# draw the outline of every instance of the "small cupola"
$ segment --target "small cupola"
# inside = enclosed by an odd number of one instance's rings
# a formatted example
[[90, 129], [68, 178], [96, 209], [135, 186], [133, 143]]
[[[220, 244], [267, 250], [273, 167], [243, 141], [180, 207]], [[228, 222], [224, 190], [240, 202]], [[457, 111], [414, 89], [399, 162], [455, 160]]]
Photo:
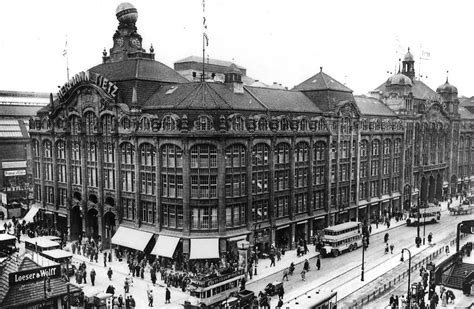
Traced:
[[436, 91], [441, 97], [446, 106], [449, 113], [452, 114], [458, 114], [458, 107], [459, 103], [458, 96], [458, 91], [456, 87], [450, 84], [447, 77], [445, 83], [437, 88]]
[[225, 80], [225, 84], [229, 83], [233, 85], [233, 92], [236, 93], [243, 93], [242, 72], [233, 62], [227, 69], [225, 73], [224, 72]]

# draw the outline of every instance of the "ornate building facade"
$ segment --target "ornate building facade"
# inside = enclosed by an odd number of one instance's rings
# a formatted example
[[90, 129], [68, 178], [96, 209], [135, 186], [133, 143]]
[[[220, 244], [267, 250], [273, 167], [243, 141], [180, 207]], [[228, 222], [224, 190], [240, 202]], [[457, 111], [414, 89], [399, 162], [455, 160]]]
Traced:
[[[264, 247], [272, 243], [289, 244], [302, 237], [308, 238], [326, 226], [351, 220], [372, 221], [387, 214], [407, 209], [420, 190], [423, 201], [431, 201], [448, 193], [458, 192], [471, 175], [474, 145], [468, 110], [459, 108], [456, 88], [446, 83], [435, 92], [415, 78], [413, 57], [408, 53], [403, 64], [403, 71], [391, 77], [370, 96], [353, 96], [351, 90], [321, 71], [291, 90], [244, 86], [241, 71], [234, 65], [228, 66], [223, 83], [210, 80], [189, 81], [172, 69], [155, 60], [153, 48], [148, 52], [142, 48], [142, 40], [135, 25], [137, 13], [134, 7], [121, 5], [117, 8], [118, 28], [113, 37], [115, 43], [108, 53], [104, 50], [103, 63], [79, 74], [61, 88], [56, 99], [40, 111], [30, 122], [34, 166], [35, 199], [39, 207], [53, 214], [51, 221], [65, 228], [73, 239], [82, 233], [107, 240], [120, 228], [142, 231], [153, 235], [179, 238], [179, 246], [184, 254], [193, 254], [193, 239], [217, 239], [220, 252], [224, 252], [238, 240], [245, 238]], [[58, 222], [63, 215], [68, 221]]]

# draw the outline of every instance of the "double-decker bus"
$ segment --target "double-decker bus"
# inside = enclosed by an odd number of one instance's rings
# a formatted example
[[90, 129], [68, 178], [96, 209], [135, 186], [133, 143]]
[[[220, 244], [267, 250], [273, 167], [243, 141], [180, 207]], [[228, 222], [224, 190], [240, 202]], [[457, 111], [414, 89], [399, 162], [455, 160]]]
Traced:
[[329, 291], [312, 291], [291, 300], [281, 308], [302, 308], [325, 309], [337, 309], [337, 292]]
[[335, 257], [342, 253], [346, 251], [351, 251], [356, 249], [360, 246], [362, 246], [362, 222], [347, 222], [344, 223], [325, 228], [323, 231], [323, 235], [321, 239], [323, 244], [321, 251], [321, 254], [324, 256], [332, 255]]
[[406, 220], [407, 226], [413, 225], [415, 226], [419, 224], [430, 223], [435, 223], [439, 221], [441, 216], [441, 206], [437, 206], [433, 204], [428, 204], [428, 207], [419, 208], [417, 207], [414, 208], [412, 207], [409, 213], [409, 217]]
[[240, 282], [245, 276], [244, 270], [242, 269], [227, 274], [223, 274], [216, 276], [209, 276], [201, 278], [193, 278], [188, 288], [190, 292], [190, 297], [187, 304], [188, 308], [220, 308], [221, 303], [227, 299], [232, 295], [239, 291], [240, 287]]

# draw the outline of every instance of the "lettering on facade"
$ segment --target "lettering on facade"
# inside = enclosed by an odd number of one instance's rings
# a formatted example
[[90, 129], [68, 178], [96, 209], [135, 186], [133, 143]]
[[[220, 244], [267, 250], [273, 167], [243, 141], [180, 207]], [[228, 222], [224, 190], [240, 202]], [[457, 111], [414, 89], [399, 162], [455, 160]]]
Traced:
[[101, 88], [112, 97], [115, 98], [118, 91], [118, 87], [113, 82], [102, 76], [92, 72], [86, 71], [84, 72], [80, 72], [70, 79], [67, 83], [62, 86], [58, 92], [58, 97], [60, 101], [64, 100], [72, 89], [79, 84], [85, 82], [93, 83]]
[[208, 287], [227, 280], [237, 276], [242, 275], [243, 275], [245, 270], [241, 269], [236, 272], [230, 273], [232, 274], [221, 275], [221, 276], [206, 280], [193, 280], [193, 284], [196, 286], [201, 287]]
[[33, 269], [18, 272], [14, 272], [9, 274], [9, 285], [21, 284], [34, 281], [42, 280], [47, 277], [51, 278], [60, 277], [60, 265], [51, 266]]

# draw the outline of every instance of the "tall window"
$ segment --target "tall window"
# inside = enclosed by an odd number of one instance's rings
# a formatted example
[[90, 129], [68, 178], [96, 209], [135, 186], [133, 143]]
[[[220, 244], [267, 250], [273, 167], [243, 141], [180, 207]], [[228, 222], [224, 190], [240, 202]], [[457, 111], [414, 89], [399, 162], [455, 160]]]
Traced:
[[161, 147], [161, 193], [162, 195], [161, 220], [163, 227], [176, 228], [181, 228], [183, 225], [183, 208], [182, 204], [183, 190], [183, 171], [182, 167], [183, 154], [181, 148], [175, 145], [168, 144]]
[[81, 185], [82, 183], [82, 174], [81, 149], [81, 145], [79, 141], [72, 141], [71, 144], [71, 173], [72, 183], [75, 185]]
[[54, 188], [51, 186], [45, 186], [46, 198], [46, 203], [49, 204], [55, 204], [54, 197]]
[[379, 161], [377, 160], [372, 160], [371, 163], [371, 176], [377, 176], [379, 173]]
[[316, 185], [322, 185], [324, 184], [324, 180], [326, 164], [326, 150], [327, 152], [326, 144], [323, 142], [316, 142], [314, 146], [313, 171], [313, 184]]
[[391, 142], [389, 139], [385, 139], [383, 142], [383, 153], [384, 155], [388, 155], [390, 154], [390, 150]]
[[256, 194], [269, 193], [269, 147], [265, 144], [261, 143], [254, 146], [252, 150], [252, 193]]
[[89, 135], [90, 135], [96, 132], [97, 128], [97, 118], [93, 112], [88, 112], [84, 115], [85, 119], [85, 126], [86, 134]]
[[137, 219], [136, 218], [136, 210], [135, 199], [131, 198], [127, 198], [123, 197], [122, 200], [122, 207], [123, 211], [124, 219], [133, 220]]
[[305, 191], [304, 193], [300, 193], [295, 195], [295, 212], [298, 213], [302, 213], [306, 212], [307, 208], [307, 194]]
[[231, 130], [237, 131], [241, 131], [245, 130], [245, 122], [242, 116], [238, 115], [236, 115], [231, 118]]
[[285, 117], [283, 117], [280, 121], [280, 130], [283, 131], [288, 131], [290, 129], [290, 125], [289, 120]]
[[34, 140], [32, 141], [33, 159], [34, 164], [33, 169], [33, 177], [36, 179], [40, 179], [41, 174], [40, 163], [40, 144], [38, 140]]
[[278, 196], [280, 197], [276, 197], [275, 200], [276, 217], [283, 217], [288, 215], [289, 203], [289, 196]]
[[114, 116], [109, 114], [105, 114], [102, 118], [101, 124], [102, 126], [102, 134], [106, 136], [109, 136], [114, 130]]
[[306, 142], [301, 142], [296, 145], [295, 150], [295, 188], [303, 188], [308, 186], [308, 179], [309, 157], [309, 146]]
[[217, 147], [207, 144], [200, 144], [192, 147], [190, 151], [191, 155], [191, 167], [190, 171], [191, 183], [191, 212], [192, 228], [197, 229], [215, 229], [218, 227], [217, 218]]
[[58, 205], [64, 207], [66, 207], [67, 203], [67, 190], [64, 188], [58, 188]]
[[246, 154], [244, 146], [239, 144], [235, 144], [226, 148], [226, 154], [225, 158], [226, 172], [226, 197], [235, 197], [244, 196], [246, 193]]
[[204, 116], [199, 116], [198, 119], [195, 123], [195, 129], [199, 131], [209, 131], [213, 129], [213, 122], [211, 118], [203, 115]]
[[378, 140], [373, 140], [372, 143], [372, 153], [371, 151], [372, 156], [378, 156], [380, 153], [380, 141]]
[[57, 166], [56, 164], [57, 170], [57, 178], [58, 182], [62, 183], [66, 183], [66, 159], [65, 142], [61, 140], [59, 140], [56, 144], [56, 160]]
[[246, 207], [247, 203], [236, 203], [234, 204], [226, 205], [226, 226], [229, 227], [234, 227], [238, 226], [245, 225], [246, 221], [245, 222]]
[[95, 187], [99, 186], [98, 185], [97, 174], [98, 174], [97, 167], [98, 164], [97, 159], [97, 144], [94, 142], [88, 142], [87, 145], [87, 153], [86, 151], [87, 157], [87, 177], [88, 181], [87, 182], [88, 186]]
[[368, 143], [366, 140], [364, 140], [360, 142], [360, 154], [361, 158], [365, 158], [367, 157]]
[[51, 141], [47, 140], [46, 139], [43, 143], [43, 156], [44, 162], [45, 180], [49, 181], [53, 181], [53, 173], [52, 152], [52, 145]]
[[156, 181], [156, 177], [155, 170], [156, 172], [155, 163], [156, 151], [154, 146], [148, 143], [145, 143], [140, 146], [140, 163], [141, 161], [140, 168], [140, 193], [150, 195], [155, 195]]
[[72, 135], [76, 135], [81, 132], [81, 120], [78, 116], [74, 115], [73, 114], [70, 118], [70, 125], [71, 133]]
[[103, 162], [104, 184], [104, 188], [114, 190], [115, 188], [115, 146], [113, 142], [108, 142], [108, 141], [103, 143], [103, 158], [104, 158]]
[[156, 203], [151, 201], [141, 201], [142, 212], [141, 216], [141, 220], [142, 222], [151, 223], [155, 223]]
[[274, 156], [275, 166], [275, 190], [278, 191], [289, 190], [290, 161], [290, 148], [289, 144], [283, 143], [279, 143], [275, 148]]
[[172, 131], [176, 130], [176, 125], [175, 120], [171, 117], [173, 116], [168, 115], [166, 116], [164, 116], [162, 122], [162, 130], [165, 131]]
[[257, 125], [257, 130], [260, 131], [267, 131], [268, 129], [268, 122], [266, 118], [264, 117], [260, 117], [262, 118], [259, 118]]
[[268, 208], [269, 178], [270, 150], [268, 145], [261, 143], [253, 146], [252, 151], [252, 193], [254, 197], [252, 204], [252, 217], [254, 222], [260, 222], [268, 219]]
[[140, 122], [140, 130], [149, 131], [151, 130], [151, 123], [149, 118], [145, 117], [143, 117]]
[[134, 192], [135, 190], [135, 150], [133, 145], [127, 142], [120, 145], [121, 159], [120, 157], [121, 167], [121, 171], [122, 191], [129, 192]]

